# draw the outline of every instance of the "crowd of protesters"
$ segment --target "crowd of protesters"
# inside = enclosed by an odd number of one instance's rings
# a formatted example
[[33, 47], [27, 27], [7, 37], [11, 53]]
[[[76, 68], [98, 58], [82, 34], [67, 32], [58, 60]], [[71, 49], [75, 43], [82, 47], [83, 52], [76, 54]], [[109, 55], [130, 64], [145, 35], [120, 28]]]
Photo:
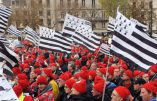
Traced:
[[68, 54], [60, 52], [55, 52], [39, 49], [38, 47], [34, 47], [30, 42], [26, 41], [22, 41], [23, 46], [21, 45], [20, 47], [16, 46], [14, 50], [21, 58], [17, 65], [14, 67], [12, 69], [14, 75], [11, 79], [11, 83], [13, 87], [15, 93], [19, 99], [19, 101], [156, 101], [157, 89], [157, 79], [154, 78], [157, 72], [157, 65], [153, 64], [147, 72], [141, 71], [129, 66], [127, 62], [115, 56], [108, 56], [104, 54], [98, 52], [99, 50], [98, 48], [95, 52], [91, 52], [83, 46], [75, 45], [77, 46], [72, 46], [72, 50], [71, 54]]

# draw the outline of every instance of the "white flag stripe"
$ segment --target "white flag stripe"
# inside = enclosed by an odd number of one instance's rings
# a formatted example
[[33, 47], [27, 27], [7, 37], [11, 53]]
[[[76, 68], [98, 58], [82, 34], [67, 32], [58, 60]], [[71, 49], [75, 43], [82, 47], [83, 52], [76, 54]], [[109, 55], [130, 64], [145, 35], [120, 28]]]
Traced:
[[137, 64], [138, 65], [146, 69], [147, 70], [148, 70], [150, 66], [146, 64], [145, 64], [134, 57], [126, 52], [122, 50], [121, 50], [115, 46], [113, 45], [111, 46], [112, 50], [117, 50], [115, 52], [119, 54], [123, 54], [124, 57], [128, 58], [134, 62], [135, 60]]

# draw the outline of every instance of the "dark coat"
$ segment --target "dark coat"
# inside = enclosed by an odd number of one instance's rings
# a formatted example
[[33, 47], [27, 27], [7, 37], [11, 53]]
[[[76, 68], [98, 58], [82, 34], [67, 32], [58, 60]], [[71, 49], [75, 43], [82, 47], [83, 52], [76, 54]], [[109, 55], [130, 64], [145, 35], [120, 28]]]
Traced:
[[[71, 95], [69, 99], [67, 101], [94, 101], [86, 94], [81, 94], [77, 95]], [[91, 99], [92, 100], [90, 100], [90, 99]]]
[[64, 101], [64, 99], [66, 96], [66, 94], [64, 90], [64, 86], [60, 88], [59, 89], [59, 93], [57, 97], [56, 101]]

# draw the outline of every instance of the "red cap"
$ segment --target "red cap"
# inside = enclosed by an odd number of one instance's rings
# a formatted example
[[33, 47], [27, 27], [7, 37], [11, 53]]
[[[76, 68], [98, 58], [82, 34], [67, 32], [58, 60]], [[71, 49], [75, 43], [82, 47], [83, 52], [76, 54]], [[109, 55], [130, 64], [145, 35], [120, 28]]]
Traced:
[[157, 81], [152, 82], [154, 81], [151, 81], [151, 82], [144, 84], [143, 87], [144, 88], [148, 91], [154, 94], [157, 94]]
[[81, 71], [79, 75], [82, 79], [87, 80], [88, 80], [88, 71]]
[[108, 73], [111, 75], [114, 75], [114, 67], [112, 66], [111, 65], [108, 69]]
[[82, 66], [81, 69], [83, 71], [88, 71], [87, 67], [86, 66]]
[[86, 82], [87, 81], [84, 80], [74, 83], [72, 87], [80, 93], [81, 93], [81, 94], [86, 92]]
[[28, 63], [25, 63], [22, 68], [24, 69], [25, 68], [29, 68], [29, 67]]
[[125, 64], [125, 61], [121, 59], [119, 59], [118, 64], [122, 65]]
[[19, 81], [20, 80], [28, 79], [27, 75], [23, 73], [22, 74], [18, 74], [17, 76]]
[[127, 99], [128, 95], [130, 95], [130, 91], [125, 87], [123, 86], [119, 86], [114, 89], [118, 94], [124, 101]]
[[123, 72], [130, 78], [134, 77], [133, 76], [132, 71], [131, 70], [127, 70]]
[[104, 83], [102, 82], [95, 84], [93, 87], [95, 90], [101, 93], [103, 93], [104, 87]]
[[87, 58], [88, 57], [84, 55], [83, 57], [82, 55], [82, 59], [84, 62]]
[[21, 96], [22, 92], [22, 87], [19, 85], [15, 85], [13, 88], [14, 91], [18, 98]]
[[43, 70], [45, 74], [49, 77], [53, 76], [52, 75], [52, 70], [47, 68], [44, 68]]
[[64, 73], [60, 75], [59, 78], [65, 81], [69, 79], [69, 75], [66, 73]]
[[35, 70], [34, 68], [34, 73], [37, 73], [35, 74], [40, 75], [42, 71], [38, 68], [36, 68]]
[[105, 75], [106, 73], [106, 68], [99, 68], [98, 71]]
[[96, 84], [100, 82], [105, 82], [105, 81], [102, 77], [98, 76], [96, 76], [94, 80], [94, 84]]
[[40, 66], [42, 65], [40, 63], [36, 61], [34, 65], [35, 66], [39, 67]]
[[88, 60], [86, 64], [91, 64], [93, 62], [90, 60]]
[[157, 65], [155, 64], [151, 66], [150, 69], [152, 72], [157, 73]]
[[94, 80], [96, 76], [96, 71], [95, 70], [91, 70], [88, 72], [88, 76], [89, 74]]
[[73, 85], [76, 81], [72, 79], [69, 79], [65, 81], [65, 84], [69, 87], [67, 88], [71, 89]]
[[52, 66], [57, 67], [57, 64], [55, 63], [50, 63], [49, 66]]
[[79, 74], [81, 73], [77, 73], [72, 76], [77, 79], [79, 78]]
[[81, 65], [81, 61], [79, 60], [77, 60], [73, 63], [77, 66], [80, 66]]
[[48, 81], [45, 76], [41, 76], [39, 77], [38, 77], [36, 81], [37, 83], [37, 85], [42, 84], [43, 84], [47, 85], [48, 83]]
[[106, 54], [104, 58], [103, 57], [104, 62], [107, 62], [108, 58], [108, 56]]
[[21, 89], [27, 89], [29, 86], [30, 82], [28, 80], [24, 79], [25, 80], [18, 80], [18, 84], [23, 88]]
[[15, 67], [12, 69], [14, 75], [17, 75], [22, 73], [20, 69], [21, 68]]
[[135, 78], [137, 76], [140, 75], [141, 72], [138, 70], [134, 70], [134, 74], [133, 72]]
[[61, 65], [63, 62], [62, 58], [60, 58], [56, 61]]

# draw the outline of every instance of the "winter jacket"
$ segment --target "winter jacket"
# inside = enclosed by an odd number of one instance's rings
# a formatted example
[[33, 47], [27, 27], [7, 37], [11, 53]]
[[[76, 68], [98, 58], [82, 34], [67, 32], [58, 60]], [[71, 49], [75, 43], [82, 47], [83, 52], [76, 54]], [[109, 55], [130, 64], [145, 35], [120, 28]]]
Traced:
[[85, 94], [80, 94], [78, 95], [71, 95], [69, 99], [69, 100], [66, 101], [93, 101], [92, 99], [90, 100], [90, 98]]
[[66, 94], [64, 90], [64, 86], [59, 88], [59, 93], [57, 98], [56, 101], [65, 101], [63, 99], [65, 98]]
[[57, 81], [51, 80], [50, 83], [52, 86], [52, 91], [54, 95], [55, 99], [56, 99], [59, 93], [59, 88], [56, 82]]

